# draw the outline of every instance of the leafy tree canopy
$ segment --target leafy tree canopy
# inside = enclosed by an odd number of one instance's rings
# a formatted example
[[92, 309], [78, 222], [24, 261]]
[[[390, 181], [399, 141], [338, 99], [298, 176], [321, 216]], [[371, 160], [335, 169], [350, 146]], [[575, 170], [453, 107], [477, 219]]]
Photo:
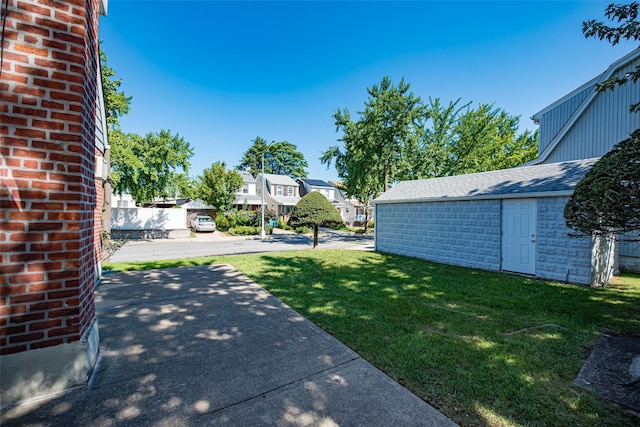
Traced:
[[307, 171], [308, 163], [301, 152], [297, 151], [297, 145], [284, 141], [267, 144], [266, 140], [258, 136], [253, 141], [253, 145], [244, 153], [240, 163], [236, 166], [236, 170], [248, 170], [254, 177], [262, 172], [262, 157], [264, 154], [264, 169], [265, 173], [269, 173], [289, 176], [293, 178], [303, 178], [307, 177]]
[[[605, 10], [605, 16], [611, 21], [620, 25], [610, 26], [603, 22], [594, 20], [585, 21], [582, 25], [582, 32], [586, 38], [592, 37], [602, 40], [607, 40], [610, 44], [614, 46], [622, 40], [640, 40], [640, 21], [638, 21], [638, 15], [639, 3], [635, 1], [629, 4], [609, 4]], [[634, 83], [640, 79], [640, 66], [636, 66], [635, 70], [628, 73], [622, 77], [613, 77], [605, 81], [598, 84], [598, 91], [612, 90], [617, 86], [624, 85], [630, 81]], [[640, 111], [640, 102], [630, 105], [630, 112], [636, 112]]]
[[123, 91], [119, 91], [122, 83], [122, 79], [116, 79], [116, 72], [107, 64], [107, 57], [104, 51], [100, 50], [101, 85], [102, 84], [106, 118], [109, 129], [120, 129], [119, 118], [129, 113], [130, 109], [130, 105], [132, 97], [127, 97]]
[[333, 115], [338, 130], [342, 132], [342, 146], [333, 146], [323, 153], [320, 160], [329, 167], [333, 161], [339, 176], [343, 181], [343, 191], [365, 204], [388, 188], [388, 184], [404, 180], [438, 177], [508, 168], [520, 165], [536, 157], [538, 148], [538, 133], [527, 131], [518, 134], [519, 118], [489, 104], [480, 104], [474, 109], [470, 103], [458, 107], [460, 100], [444, 105], [438, 98], [432, 99], [426, 104], [409, 92], [409, 85], [403, 81], [395, 88], [386, 76], [381, 83], [368, 90], [369, 99], [357, 120], [353, 119], [347, 110], [340, 109]]
[[313, 191], [301, 198], [294, 209], [289, 222], [293, 227], [304, 226], [308, 226], [313, 227], [314, 233], [314, 248], [318, 245], [318, 227], [323, 225], [342, 224], [343, 222], [338, 211], [325, 196], [318, 192]]
[[604, 236], [612, 234], [622, 234], [640, 231], [640, 129], [633, 132], [629, 138], [615, 145], [612, 150], [599, 159], [593, 167], [577, 185], [564, 210], [564, 216], [568, 227], [574, 230], [580, 235], [587, 235]]
[[199, 179], [199, 195], [206, 203], [216, 208], [218, 212], [225, 212], [229, 210], [233, 207], [236, 196], [236, 192], [243, 186], [243, 180], [241, 175], [236, 171], [226, 169], [226, 164], [223, 160], [212, 164], [210, 168], [205, 169]]
[[189, 159], [194, 155], [190, 144], [177, 134], [173, 135], [169, 130], [162, 130], [157, 133], [149, 133], [144, 137], [133, 133], [126, 134], [114, 129], [111, 133], [112, 148], [111, 155], [112, 178], [115, 192], [119, 194], [129, 193], [138, 204], [151, 201], [156, 197], [164, 198], [180, 196], [178, 183], [183, 183], [185, 179], [181, 175], [187, 175], [190, 164]]

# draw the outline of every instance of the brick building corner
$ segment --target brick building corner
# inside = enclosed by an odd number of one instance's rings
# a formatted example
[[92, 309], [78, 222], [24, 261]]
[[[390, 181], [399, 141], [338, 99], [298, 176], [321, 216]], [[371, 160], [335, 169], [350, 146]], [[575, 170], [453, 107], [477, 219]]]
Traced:
[[0, 89], [0, 406], [41, 395], [53, 393], [86, 382], [98, 356], [99, 338], [93, 291], [100, 277], [101, 243], [101, 220], [104, 200], [105, 164], [103, 157], [108, 150], [105, 137], [100, 84], [98, 32], [99, 15], [105, 13], [108, 0], [7, 0], [0, 5], [5, 20], [2, 30]]

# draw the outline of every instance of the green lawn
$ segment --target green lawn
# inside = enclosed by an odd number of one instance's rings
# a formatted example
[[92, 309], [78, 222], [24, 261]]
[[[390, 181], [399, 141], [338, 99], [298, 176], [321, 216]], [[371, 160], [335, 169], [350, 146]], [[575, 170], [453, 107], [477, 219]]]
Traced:
[[640, 276], [619, 277], [606, 289], [596, 289], [541, 281], [520, 277], [436, 264], [406, 257], [360, 251], [312, 250], [281, 253], [245, 255], [147, 263], [106, 265], [107, 269], [142, 269], [217, 263], [230, 263], [309, 319], [319, 325], [380, 369], [462, 426], [512, 426], [516, 425], [563, 426], [612, 426], [635, 425], [638, 421], [592, 393], [572, 385], [573, 381], [602, 332], [640, 335]]

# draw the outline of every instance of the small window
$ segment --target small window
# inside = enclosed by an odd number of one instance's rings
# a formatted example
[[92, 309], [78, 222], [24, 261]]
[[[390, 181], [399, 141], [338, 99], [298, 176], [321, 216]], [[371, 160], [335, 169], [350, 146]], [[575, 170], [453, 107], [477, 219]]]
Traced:
[[288, 196], [294, 196], [294, 187], [290, 186], [289, 185], [287, 192]]
[[283, 187], [281, 186], [277, 186], [276, 189], [276, 195], [278, 196], [282, 196], [283, 194]]
[[248, 194], [249, 192], [248, 184], [244, 184], [242, 189], [242, 193], [244, 194]]

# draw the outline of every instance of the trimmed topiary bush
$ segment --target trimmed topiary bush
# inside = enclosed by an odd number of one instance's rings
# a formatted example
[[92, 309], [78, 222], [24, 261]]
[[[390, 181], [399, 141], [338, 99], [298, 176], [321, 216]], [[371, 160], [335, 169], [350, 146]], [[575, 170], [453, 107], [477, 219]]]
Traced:
[[318, 192], [314, 191], [305, 195], [298, 203], [294, 209], [288, 224], [295, 228], [302, 226], [313, 228], [314, 234], [314, 240], [313, 247], [315, 248], [318, 243], [318, 227], [321, 226], [336, 224], [342, 224], [343, 222], [338, 211], [329, 201], [325, 196]]

